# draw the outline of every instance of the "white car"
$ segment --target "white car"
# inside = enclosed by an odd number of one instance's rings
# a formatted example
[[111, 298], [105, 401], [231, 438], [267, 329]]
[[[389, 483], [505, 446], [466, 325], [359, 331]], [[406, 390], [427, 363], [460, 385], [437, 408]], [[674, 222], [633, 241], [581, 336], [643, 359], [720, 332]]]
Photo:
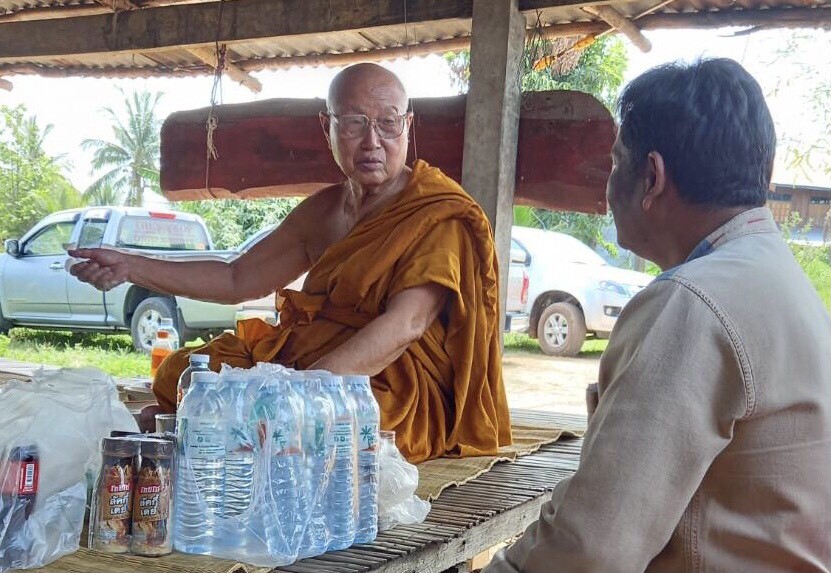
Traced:
[[528, 332], [531, 336], [537, 338], [542, 349], [547, 355], [572, 356], [578, 355], [588, 332], [607, 339], [622, 309], [631, 298], [650, 283], [653, 277], [647, 274], [615, 267], [607, 263], [602, 257], [576, 238], [557, 232], [515, 226], [512, 230], [512, 239], [528, 252], [530, 263], [528, 269], [530, 286], [525, 311], [530, 316]]

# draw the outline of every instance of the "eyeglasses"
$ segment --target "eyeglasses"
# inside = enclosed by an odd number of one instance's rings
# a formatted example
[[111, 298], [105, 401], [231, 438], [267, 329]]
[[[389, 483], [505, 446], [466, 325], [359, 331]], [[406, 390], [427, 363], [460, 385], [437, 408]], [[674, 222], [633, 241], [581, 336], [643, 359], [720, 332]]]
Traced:
[[363, 114], [338, 115], [331, 113], [326, 113], [325, 115], [334, 120], [333, 124], [337, 132], [341, 137], [349, 139], [359, 138], [365, 136], [370, 125], [374, 125], [374, 128], [379, 137], [385, 139], [393, 139], [398, 137], [403, 133], [408, 113], [387, 116], [375, 119], [372, 119]]

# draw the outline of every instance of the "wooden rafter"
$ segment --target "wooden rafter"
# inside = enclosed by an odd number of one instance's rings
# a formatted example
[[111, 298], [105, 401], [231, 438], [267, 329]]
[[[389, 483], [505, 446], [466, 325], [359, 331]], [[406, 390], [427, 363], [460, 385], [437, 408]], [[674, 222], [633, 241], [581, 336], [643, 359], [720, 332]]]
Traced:
[[588, 13], [599, 17], [626, 37], [637, 47], [643, 52], [649, 52], [651, 49], [651, 43], [641, 32], [637, 25], [631, 21], [623, 14], [611, 6], [607, 5], [601, 5], [599, 6], [586, 6], [582, 9]]
[[99, 4], [104, 7], [114, 12], [129, 11], [139, 9], [139, 6], [135, 4], [129, 0], [94, 0]]
[[[262, 85], [260, 81], [233, 63], [226, 61], [223, 68], [224, 72], [233, 80], [238, 82], [255, 93], [259, 93], [262, 89]], [[186, 50], [206, 64], [216, 69], [217, 64], [215, 50], [216, 49], [204, 47], [191, 47]]]

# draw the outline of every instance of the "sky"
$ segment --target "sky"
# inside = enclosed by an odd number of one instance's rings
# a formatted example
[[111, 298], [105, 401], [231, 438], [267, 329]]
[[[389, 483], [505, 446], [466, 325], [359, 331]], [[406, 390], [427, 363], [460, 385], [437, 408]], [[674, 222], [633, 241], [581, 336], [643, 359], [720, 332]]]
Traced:
[[[776, 123], [780, 141], [774, 180], [783, 183], [802, 183], [831, 187], [831, 176], [816, 169], [807, 171], [790, 169], [785, 166], [789, 147], [804, 148], [821, 139], [831, 127], [809, 112], [807, 98], [815, 90], [815, 77], [831, 78], [831, 32], [779, 30], [734, 35], [741, 30], [724, 28], [704, 31], [682, 30], [644, 32], [654, 45], [650, 53], [642, 53], [627, 42], [629, 65], [625, 78], [625, 83], [655, 65], [674, 60], [693, 60], [702, 56], [734, 58], [742, 63], [761, 83]], [[162, 118], [175, 111], [209, 106], [213, 78], [164, 78], [119, 80], [84, 78], [42, 78], [35, 76], [10, 76], [14, 88], [11, 92], [0, 90], [0, 104], [24, 104], [30, 113], [36, 115], [41, 125], [52, 124], [53, 128], [45, 143], [47, 152], [54, 155], [63, 154], [68, 165], [69, 179], [82, 191], [96, 178], [90, 171], [91, 152], [82, 150], [81, 142], [86, 139], [110, 139], [111, 128], [101, 108], [110, 107], [118, 112], [123, 106], [124, 94], [139, 89], [164, 92], [156, 110]], [[263, 84], [263, 91], [257, 95], [226, 78], [222, 82], [221, 96], [224, 103], [236, 103], [280, 97], [325, 97], [329, 82], [339, 69], [330, 68], [296, 68], [288, 70], [258, 72], [254, 74]], [[455, 95], [446, 64], [439, 55], [393, 61], [384, 64], [398, 74], [412, 97]], [[812, 36], [812, 48], [786, 60], [777, 54], [795, 34]], [[824, 157], [816, 156], [831, 162], [831, 154]]]

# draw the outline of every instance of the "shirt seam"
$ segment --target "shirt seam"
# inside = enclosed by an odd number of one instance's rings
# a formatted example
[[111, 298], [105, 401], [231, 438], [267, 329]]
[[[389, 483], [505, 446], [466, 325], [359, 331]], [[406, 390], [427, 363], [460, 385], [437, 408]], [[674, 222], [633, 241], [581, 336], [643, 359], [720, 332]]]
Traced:
[[674, 274], [663, 279], [672, 281], [684, 287], [700, 299], [713, 313], [726, 331], [732, 347], [741, 369], [746, 405], [745, 411], [741, 419], [746, 420], [754, 413], [756, 405], [756, 391], [750, 362], [736, 327], [724, 311], [709, 294], [684, 277]]

